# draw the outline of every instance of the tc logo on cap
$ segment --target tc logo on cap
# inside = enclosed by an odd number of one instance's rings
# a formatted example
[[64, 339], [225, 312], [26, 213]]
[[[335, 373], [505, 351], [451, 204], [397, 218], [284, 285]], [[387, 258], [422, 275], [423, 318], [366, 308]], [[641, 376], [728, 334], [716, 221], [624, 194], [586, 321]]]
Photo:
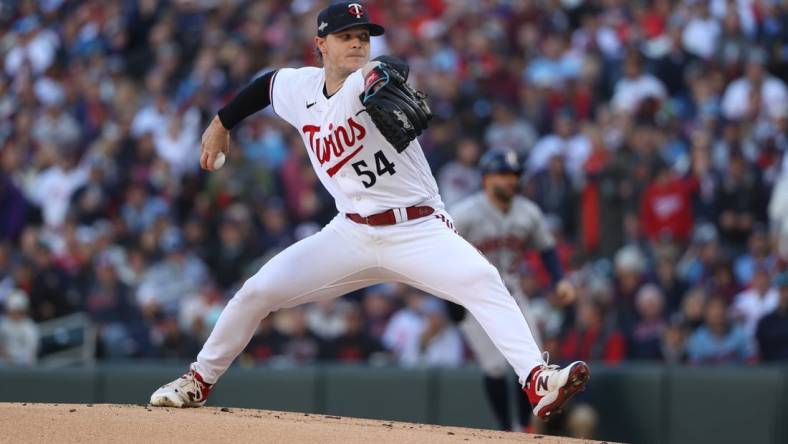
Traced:
[[348, 7], [348, 11], [349, 13], [357, 18], [361, 18], [364, 12], [363, 6], [357, 3], [351, 3]]
[[368, 12], [364, 6], [359, 2], [342, 2], [333, 4], [320, 11], [317, 18], [317, 32], [319, 37], [325, 37], [329, 34], [339, 32], [349, 28], [361, 26], [366, 27], [369, 31], [371, 36], [378, 36], [384, 34], [384, 27], [369, 21]]

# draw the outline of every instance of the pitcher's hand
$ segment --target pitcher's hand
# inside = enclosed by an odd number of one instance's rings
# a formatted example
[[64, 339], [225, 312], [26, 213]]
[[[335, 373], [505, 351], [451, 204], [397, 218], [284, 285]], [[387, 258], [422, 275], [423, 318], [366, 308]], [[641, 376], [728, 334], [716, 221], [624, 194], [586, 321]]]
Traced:
[[217, 156], [222, 151], [226, 156], [229, 152], [230, 131], [223, 126], [218, 116], [215, 116], [207, 128], [202, 135], [200, 164], [201, 168], [210, 171], [214, 170], [213, 166]]

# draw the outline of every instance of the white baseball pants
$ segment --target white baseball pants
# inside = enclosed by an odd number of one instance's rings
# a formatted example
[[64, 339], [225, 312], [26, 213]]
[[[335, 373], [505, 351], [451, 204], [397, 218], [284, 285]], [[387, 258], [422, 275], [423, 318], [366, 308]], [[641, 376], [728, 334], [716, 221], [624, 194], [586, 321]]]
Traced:
[[319, 232], [292, 245], [268, 261], [255, 275], [248, 279], [226, 306], [193, 365], [208, 383], [215, 383], [250, 341], [262, 318], [276, 310], [339, 296], [375, 284], [386, 282], [400, 282], [463, 306], [473, 315], [500, 352], [514, 369], [523, 385], [533, 368], [544, 363], [539, 349], [520, 309], [506, 288], [498, 272], [474, 247], [455, 232], [449, 215], [441, 211], [426, 217], [386, 226], [371, 226], [354, 223], [341, 213]]

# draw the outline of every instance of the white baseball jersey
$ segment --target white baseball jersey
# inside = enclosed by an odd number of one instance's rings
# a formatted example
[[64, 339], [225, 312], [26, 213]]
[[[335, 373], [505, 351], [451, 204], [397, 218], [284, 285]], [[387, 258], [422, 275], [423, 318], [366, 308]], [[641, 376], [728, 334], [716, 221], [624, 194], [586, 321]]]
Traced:
[[274, 112], [298, 130], [302, 137], [312, 164], [321, 182], [334, 198], [339, 213], [355, 213], [366, 216], [395, 208], [402, 208], [418, 205], [427, 205], [439, 210], [443, 208], [436, 183], [419, 144], [415, 139], [401, 154], [386, 141], [366, 112], [359, 98], [365, 86], [361, 68], [350, 75], [338, 91], [328, 98], [324, 94], [325, 73], [322, 68], [305, 67], [297, 69], [287, 68], [279, 69], [272, 78], [270, 95]]
[[464, 199], [449, 209], [459, 234], [480, 250], [499, 271], [507, 285], [518, 286], [517, 269], [523, 260], [523, 252], [529, 247], [540, 251], [554, 246], [555, 241], [545, 223], [543, 214], [536, 204], [523, 196], [515, 196], [509, 211], [504, 214], [490, 202], [483, 190]]

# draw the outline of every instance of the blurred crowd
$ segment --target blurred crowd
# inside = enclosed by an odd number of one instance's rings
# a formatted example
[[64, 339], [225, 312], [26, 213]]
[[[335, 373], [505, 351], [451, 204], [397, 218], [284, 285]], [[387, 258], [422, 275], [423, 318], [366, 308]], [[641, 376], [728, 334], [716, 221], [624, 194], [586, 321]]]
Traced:
[[[552, 360], [689, 362], [699, 364], [788, 361], [788, 60], [788, 3], [778, 0], [405, 0], [394, 2], [366, 1], [373, 19], [387, 27], [385, 36], [372, 38], [372, 55], [393, 54], [411, 63], [411, 82], [428, 93], [436, 118], [420, 140], [448, 207], [482, 187], [476, 159], [489, 148], [516, 149], [526, 167], [522, 191], [547, 214], [565, 269], [578, 288], [578, 304], [566, 310], [557, 307], [536, 253], [524, 251], [520, 278]], [[36, 325], [76, 312], [86, 313], [98, 328], [98, 359], [158, 358], [193, 359], [232, 293], [276, 252], [316, 231], [337, 213], [332, 200], [316, 179], [299, 135], [268, 109], [249, 118], [235, 130], [227, 166], [211, 174], [198, 168], [200, 134], [217, 110], [254, 77], [276, 67], [316, 65], [314, 49], [315, 17], [326, 1], [160, 0], [25, 0], [0, 3], [0, 287], [0, 363], [32, 365], [45, 350]], [[459, 366], [473, 359], [440, 300], [398, 284], [383, 284], [338, 299], [277, 312], [264, 320], [239, 362], [245, 364], [332, 361], [380, 364]]]

